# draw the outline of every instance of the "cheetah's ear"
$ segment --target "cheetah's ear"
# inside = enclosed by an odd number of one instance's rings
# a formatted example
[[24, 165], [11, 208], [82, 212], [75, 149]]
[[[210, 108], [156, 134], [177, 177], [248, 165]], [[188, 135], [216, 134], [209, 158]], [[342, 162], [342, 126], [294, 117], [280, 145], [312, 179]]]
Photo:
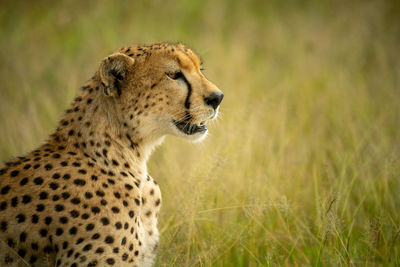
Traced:
[[116, 96], [121, 94], [121, 90], [122, 84], [131, 70], [134, 63], [134, 59], [124, 54], [120, 53], [116, 53], [109, 56], [102, 60], [99, 71], [100, 77], [105, 95], [110, 96]]

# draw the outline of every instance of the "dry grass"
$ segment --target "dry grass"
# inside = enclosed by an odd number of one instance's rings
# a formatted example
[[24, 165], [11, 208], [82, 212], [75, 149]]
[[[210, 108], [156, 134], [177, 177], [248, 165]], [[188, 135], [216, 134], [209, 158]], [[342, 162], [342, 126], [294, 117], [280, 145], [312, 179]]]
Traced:
[[162, 147], [155, 152], [149, 164], [151, 174], [160, 182], [164, 201], [159, 225], [162, 235], [157, 266], [248, 266], [303, 265], [307, 266], [376, 265], [400, 265], [399, 227], [400, 183], [399, 147], [400, 143], [399, 55], [398, 6], [389, 2], [325, 2], [315, 1], [284, 4], [278, 1], [187, 1], [181, 2], [149, 1], [133, 4], [121, 0], [117, 6], [110, 1], [84, 1], [36, 2], [3, 4], [0, 10], [1, 33], [0, 38], [0, 159], [4, 160], [37, 147], [54, 128], [60, 116], [72, 99], [77, 89], [94, 72], [100, 59], [118, 47], [133, 43], [146, 43], [163, 40], [182, 41], [198, 51], [206, 63], [206, 75], [225, 92], [221, 119], [210, 127], [210, 137], [200, 145], [189, 144], [174, 138], [168, 138]]

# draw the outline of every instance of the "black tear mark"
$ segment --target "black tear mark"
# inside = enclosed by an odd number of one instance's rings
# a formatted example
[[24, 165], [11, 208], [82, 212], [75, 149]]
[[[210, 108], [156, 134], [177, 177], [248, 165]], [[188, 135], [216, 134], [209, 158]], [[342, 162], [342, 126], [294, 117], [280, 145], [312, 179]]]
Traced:
[[184, 81], [187, 85], [188, 89], [188, 92], [185, 100], [185, 104], [184, 104], [186, 109], [189, 109], [191, 104], [190, 101], [190, 97], [192, 92], [192, 88], [190, 83], [188, 81], [184, 75], [182, 75], [182, 77]]

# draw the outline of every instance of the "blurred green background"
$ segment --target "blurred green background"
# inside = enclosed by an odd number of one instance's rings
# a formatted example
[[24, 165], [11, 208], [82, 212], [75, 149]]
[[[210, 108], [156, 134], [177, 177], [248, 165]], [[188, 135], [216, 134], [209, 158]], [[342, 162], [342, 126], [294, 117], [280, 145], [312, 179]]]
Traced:
[[161, 240], [156, 266], [340, 266], [347, 265], [400, 266], [400, 166], [399, 162], [400, 142], [400, 75], [400, 5], [398, 1], [210, 1], [72, 1], [0, 1], [0, 161], [28, 152], [41, 144], [52, 131], [79, 88], [96, 70], [101, 59], [117, 48], [131, 44], [164, 41], [181, 41], [199, 53], [205, 62], [205, 75], [225, 92], [220, 119], [210, 126], [210, 136], [203, 143], [194, 145], [175, 138], [168, 138], [152, 157], [149, 164], [150, 172], [161, 185], [164, 201], [159, 224]]

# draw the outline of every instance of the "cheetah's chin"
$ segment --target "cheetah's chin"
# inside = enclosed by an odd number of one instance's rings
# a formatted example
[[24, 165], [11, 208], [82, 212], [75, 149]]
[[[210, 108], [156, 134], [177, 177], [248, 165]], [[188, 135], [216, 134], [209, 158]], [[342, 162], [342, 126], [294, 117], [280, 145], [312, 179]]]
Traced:
[[193, 135], [199, 133], [204, 133], [208, 130], [204, 122], [201, 122], [200, 125], [193, 124], [186, 121], [179, 121], [173, 120], [173, 122], [177, 129], [179, 130], [183, 133], [187, 135]]

